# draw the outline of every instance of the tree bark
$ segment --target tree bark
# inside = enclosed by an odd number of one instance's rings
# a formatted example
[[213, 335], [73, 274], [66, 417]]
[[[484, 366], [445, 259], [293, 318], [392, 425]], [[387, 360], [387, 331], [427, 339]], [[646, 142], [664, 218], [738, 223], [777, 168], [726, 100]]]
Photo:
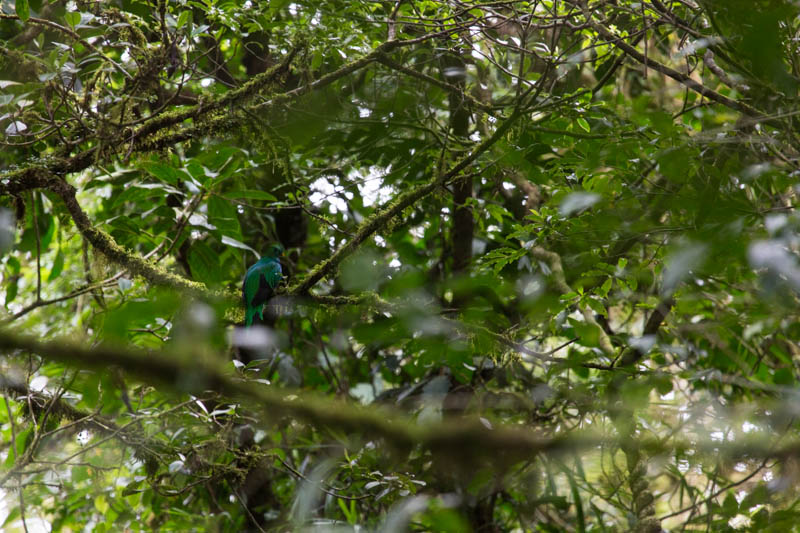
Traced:
[[[453, 184], [453, 219], [451, 237], [453, 256], [453, 273], [463, 272], [468, 266], [471, 260], [474, 231], [474, 220], [471, 208], [468, 204], [473, 192], [473, 177], [463, 177], [456, 180]], [[443, 78], [459, 89], [450, 92], [449, 99], [450, 127], [453, 134], [457, 139], [466, 139], [469, 134], [469, 124], [471, 113], [464, 97], [466, 73], [466, 65], [460, 56], [448, 55], [443, 59]]]

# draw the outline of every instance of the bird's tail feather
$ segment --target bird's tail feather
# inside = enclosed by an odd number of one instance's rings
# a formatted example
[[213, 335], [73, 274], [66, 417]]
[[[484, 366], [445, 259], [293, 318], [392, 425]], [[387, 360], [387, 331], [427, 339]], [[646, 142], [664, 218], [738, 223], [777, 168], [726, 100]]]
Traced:
[[246, 309], [245, 326], [248, 327], [252, 325], [255, 318], [259, 313], [259, 307], [249, 307]]

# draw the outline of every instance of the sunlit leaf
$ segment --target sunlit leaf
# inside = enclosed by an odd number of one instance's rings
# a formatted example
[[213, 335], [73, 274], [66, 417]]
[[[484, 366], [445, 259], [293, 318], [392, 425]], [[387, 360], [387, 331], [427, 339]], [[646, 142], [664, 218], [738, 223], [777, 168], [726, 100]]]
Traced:
[[16, 13], [19, 17], [22, 22], [26, 22], [30, 16], [29, 5], [28, 0], [15, 0], [15, 9]]
[[561, 203], [559, 207], [559, 213], [563, 216], [569, 216], [573, 214], [589, 208], [601, 200], [601, 196], [595, 193], [583, 192], [575, 192], [568, 195]]

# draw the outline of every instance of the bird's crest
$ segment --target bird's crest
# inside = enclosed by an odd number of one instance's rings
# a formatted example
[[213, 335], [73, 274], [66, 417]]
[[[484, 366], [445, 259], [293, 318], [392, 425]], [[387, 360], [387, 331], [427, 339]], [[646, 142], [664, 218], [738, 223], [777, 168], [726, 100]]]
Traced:
[[271, 245], [268, 249], [266, 255], [268, 257], [277, 258], [283, 256], [285, 249], [281, 244], [277, 243]]

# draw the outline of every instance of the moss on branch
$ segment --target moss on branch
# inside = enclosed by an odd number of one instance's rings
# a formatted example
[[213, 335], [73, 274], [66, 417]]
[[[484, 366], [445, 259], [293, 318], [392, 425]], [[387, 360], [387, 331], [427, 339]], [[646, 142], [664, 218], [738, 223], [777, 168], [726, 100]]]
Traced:
[[394, 217], [398, 216], [405, 209], [455, 178], [502, 137], [506, 134], [521, 114], [519, 110], [515, 110], [504, 122], [500, 124], [493, 134], [478, 145], [466, 155], [459, 160], [447, 171], [429, 181], [399, 195], [376, 211], [361, 224], [351, 239], [338, 249], [331, 257], [319, 263], [310, 271], [308, 275], [288, 290], [289, 294], [296, 295], [306, 294], [315, 284], [333, 272], [344, 259], [350, 255], [368, 238], [381, 229], [388, 226]]
[[[551, 270], [553, 285], [558, 292], [563, 295], [573, 291], [566, 282], [565, 274], [563, 268], [561, 257], [556, 253], [537, 246], [532, 248], [530, 252], [536, 259], [547, 263]], [[609, 337], [598, 323], [589, 309], [582, 306], [580, 309], [585, 322], [596, 328], [599, 348], [608, 356], [614, 358], [616, 355], [616, 351]]]
[[90, 348], [62, 339], [45, 342], [0, 329], [0, 349], [6, 352], [18, 350], [38, 354], [46, 359], [84, 368], [102, 369], [114, 365], [150, 384], [166, 386], [176, 392], [197, 394], [210, 390], [238, 399], [255, 411], [260, 409], [266, 418], [280, 415], [293, 417], [318, 427], [331, 427], [346, 433], [363, 433], [369, 438], [381, 438], [400, 450], [418, 444], [430, 450], [447, 452], [451, 461], [463, 468], [470, 468], [476, 460], [493, 460], [507, 464], [529, 458], [538, 453], [560, 453], [598, 445], [600, 441], [589, 436], [544, 437], [538, 432], [521, 427], [499, 426], [489, 429], [476, 419], [447, 420], [435, 426], [418, 424], [403, 414], [384, 408], [364, 407], [313, 395], [298, 395], [297, 391], [244, 381], [227, 373], [223, 358], [200, 360], [192, 354], [175, 351], [150, 352], [124, 347], [98, 346]]

